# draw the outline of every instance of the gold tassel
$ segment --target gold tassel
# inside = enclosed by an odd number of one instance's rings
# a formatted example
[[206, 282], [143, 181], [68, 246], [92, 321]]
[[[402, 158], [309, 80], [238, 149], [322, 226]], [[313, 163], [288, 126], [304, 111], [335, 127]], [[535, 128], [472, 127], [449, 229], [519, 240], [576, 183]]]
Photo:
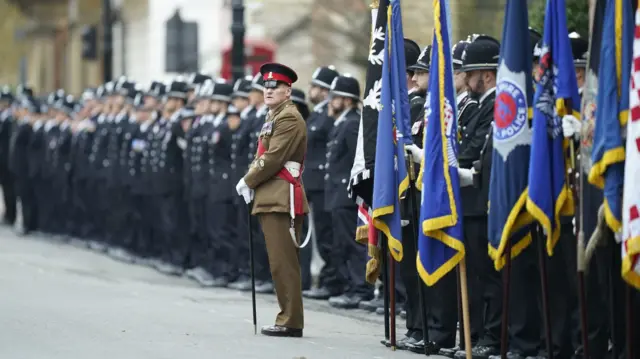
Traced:
[[372, 285], [376, 282], [379, 277], [381, 269], [380, 266], [380, 251], [378, 247], [368, 244], [368, 253], [370, 258], [366, 266], [366, 281]]
[[361, 244], [365, 244], [365, 246], [368, 242], [368, 232], [369, 228], [367, 224], [357, 227], [355, 241]]

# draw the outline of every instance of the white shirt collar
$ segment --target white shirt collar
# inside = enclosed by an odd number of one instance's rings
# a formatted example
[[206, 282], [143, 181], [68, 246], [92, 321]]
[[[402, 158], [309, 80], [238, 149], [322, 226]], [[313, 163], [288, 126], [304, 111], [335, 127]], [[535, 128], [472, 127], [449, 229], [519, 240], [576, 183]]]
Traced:
[[468, 92], [467, 91], [463, 91], [463, 92], [457, 95], [456, 102], [458, 104], [460, 104], [462, 100], [463, 100], [468, 96]]
[[264, 104], [263, 104], [257, 108], [257, 113], [255, 113], [259, 116], [266, 114], [269, 110], [269, 108]]
[[226, 113], [221, 113], [217, 115], [213, 119], [212, 121], [214, 126], [217, 127], [220, 125], [226, 116]]
[[354, 108], [350, 108], [345, 110], [344, 110], [339, 117], [335, 120], [334, 125], [334, 126], [338, 126], [338, 125], [346, 120], [346, 115]]
[[246, 108], [241, 111], [240, 115], [241, 119], [246, 119], [248, 115], [254, 108], [254, 106], [252, 105], [248, 105]]
[[480, 107], [485, 99], [490, 95], [496, 91], [496, 87], [493, 87], [485, 92], [481, 97], [479, 101]]
[[329, 100], [328, 99], [321, 102], [314, 106], [313, 111], [316, 112], [322, 112], [323, 108], [328, 104]]

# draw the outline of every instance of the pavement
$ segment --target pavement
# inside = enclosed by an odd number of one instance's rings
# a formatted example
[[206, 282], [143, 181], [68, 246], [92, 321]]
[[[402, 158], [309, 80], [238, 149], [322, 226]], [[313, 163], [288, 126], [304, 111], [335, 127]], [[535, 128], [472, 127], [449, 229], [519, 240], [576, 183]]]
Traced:
[[[203, 289], [186, 279], [161, 275], [152, 269], [117, 262], [107, 256], [42, 237], [17, 237], [12, 230], [2, 227], [0, 231], [0, 359], [196, 359], [205, 358], [344, 359], [419, 358], [418, 354], [385, 348], [379, 342], [384, 335], [382, 318], [359, 310], [345, 311], [330, 308], [326, 302], [305, 300], [305, 325], [304, 338], [277, 338], [254, 335], [250, 294], [224, 289]], [[272, 324], [277, 312], [277, 304], [273, 295], [257, 295], [258, 326]], [[398, 322], [398, 338], [403, 332], [404, 321]]]

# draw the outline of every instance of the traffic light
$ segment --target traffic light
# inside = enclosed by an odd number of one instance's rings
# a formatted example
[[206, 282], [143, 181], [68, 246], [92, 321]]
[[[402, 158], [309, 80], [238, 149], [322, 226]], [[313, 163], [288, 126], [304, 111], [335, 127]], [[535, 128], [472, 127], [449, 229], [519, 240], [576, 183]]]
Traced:
[[88, 25], [83, 28], [82, 33], [82, 58], [88, 60], [96, 60], [98, 53], [97, 45], [98, 47], [97, 38], [97, 27], [94, 25]]

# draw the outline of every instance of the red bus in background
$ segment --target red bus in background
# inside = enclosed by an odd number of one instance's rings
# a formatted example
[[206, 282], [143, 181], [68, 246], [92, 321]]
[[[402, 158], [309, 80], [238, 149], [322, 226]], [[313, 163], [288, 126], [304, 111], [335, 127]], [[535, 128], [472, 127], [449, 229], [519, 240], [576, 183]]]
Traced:
[[[264, 40], [245, 40], [245, 75], [253, 75], [259, 72], [260, 66], [265, 63], [274, 61], [276, 45], [271, 42]], [[232, 79], [231, 53], [232, 45], [228, 45], [222, 52], [222, 64], [220, 72], [220, 76], [225, 79], [228, 80]]]

